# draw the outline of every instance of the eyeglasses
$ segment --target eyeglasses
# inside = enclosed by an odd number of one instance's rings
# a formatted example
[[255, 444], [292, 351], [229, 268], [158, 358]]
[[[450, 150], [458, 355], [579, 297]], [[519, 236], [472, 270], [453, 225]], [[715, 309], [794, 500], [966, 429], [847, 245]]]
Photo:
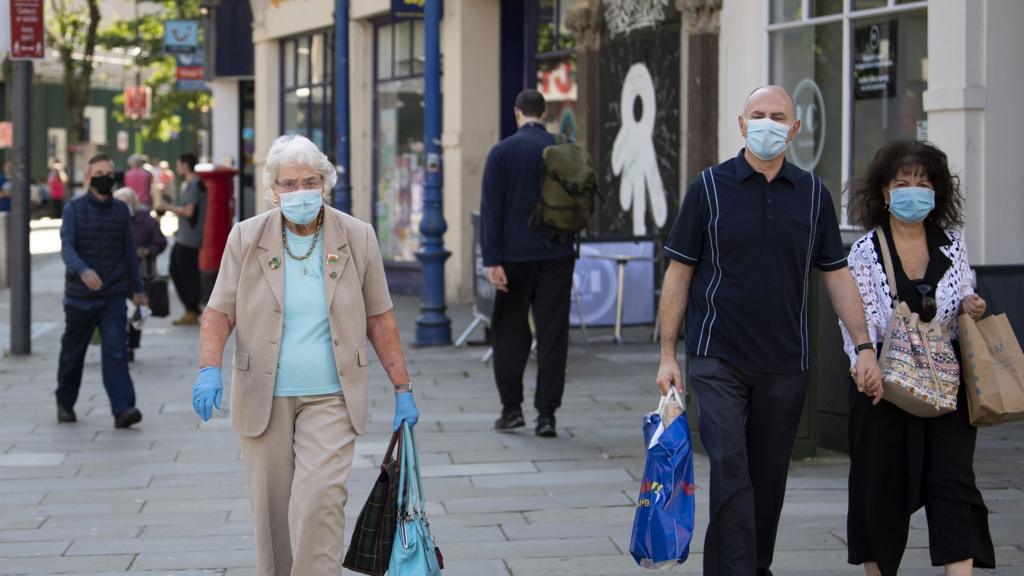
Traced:
[[321, 175], [300, 180], [291, 179], [279, 182], [275, 180], [274, 185], [279, 192], [293, 192], [302, 189], [313, 189], [318, 188], [323, 184], [324, 179]]
[[937, 312], [937, 304], [935, 298], [929, 294], [932, 292], [932, 286], [923, 283], [916, 286], [916, 287], [922, 297], [922, 315], [926, 317], [933, 317]]

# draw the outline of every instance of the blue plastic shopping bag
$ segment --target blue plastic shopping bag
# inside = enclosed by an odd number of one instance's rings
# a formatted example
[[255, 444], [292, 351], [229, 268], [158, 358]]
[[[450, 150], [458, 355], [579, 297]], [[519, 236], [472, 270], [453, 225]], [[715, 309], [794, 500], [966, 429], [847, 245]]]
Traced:
[[681, 409], [682, 403], [674, 388], [663, 398], [658, 410], [645, 415], [643, 431], [647, 452], [640, 492], [638, 497], [630, 547], [630, 552], [639, 565], [646, 568], [666, 568], [683, 562], [687, 559], [694, 526], [695, 507], [692, 448], [687, 416], [684, 411], [667, 425], [663, 424], [664, 407], [669, 403], [676, 402]]

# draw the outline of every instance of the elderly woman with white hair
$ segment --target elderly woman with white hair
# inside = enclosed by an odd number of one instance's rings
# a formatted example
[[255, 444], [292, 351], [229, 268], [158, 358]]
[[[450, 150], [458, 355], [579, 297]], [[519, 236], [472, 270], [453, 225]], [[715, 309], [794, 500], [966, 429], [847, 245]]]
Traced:
[[230, 332], [235, 331], [230, 421], [240, 436], [251, 502], [260, 576], [335, 576], [341, 572], [348, 476], [353, 460], [355, 438], [364, 431], [367, 412], [367, 338], [373, 346], [397, 394], [393, 429], [405, 421], [414, 426], [419, 416], [412, 391], [375, 233], [371, 226], [324, 204], [336, 178], [335, 168], [311, 141], [301, 136], [282, 136], [271, 145], [263, 173], [263, 185], [272, 192], [275, 208], [235, 225], [230, 233], [215, 287], [201, 321], [199, 373], [193, 389], [193, 407], [205, 422], [222, 403], [221, 360]]
[[[131, 225], [140, 271], [144, 280], [157, 274], [156, 258], [166, 249], [167, 241], [161, 230], [158, 222], [141, 205], [136, 193], [130, 187], [123, 187], [114, 192], [114, 198], [127, 204], [131, 215]], [[125, 358], [130, 362], [135, 362], [135, 350], [141, 346], [141, 331], [129, 322], [128, 329], [128, 344]]]

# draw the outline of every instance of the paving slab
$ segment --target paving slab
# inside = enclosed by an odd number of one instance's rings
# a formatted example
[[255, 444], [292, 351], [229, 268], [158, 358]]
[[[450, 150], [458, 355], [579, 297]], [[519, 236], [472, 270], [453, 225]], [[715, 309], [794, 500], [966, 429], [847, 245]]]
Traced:
[[[144, 329], [143, 346], [131, 368], [144, 420], [131, 431], [114, 430], [101, 380], [99, 349], [89, 348], [75, 426], [56, 424], [52, 397], [57, 356], [50, 345], [63, 329], [59, 287], [64, 270], [58, 258], [36, 257], [33, 262], [34, 319], [43, 331], [34, 344], [39, 353], [26, 358], [0, 357], [0, 517], [0, 574], [50, 574], [166, 576], [256, 576], [251, 517], [237, 435], [231, 430], [227, 411], [202, 424], [192, 412], [189, 398], [195, 373], [197, 329], [171, 326], [169, 319], [151, 319]], [[642, 415], [658, 403], [652, 387], [659, 347], [648, 342], [649, 328], [627, 328], [625, 346], [593, 343], [582, 347], [579, 331], [572, 331], [565, 400], [558, 414], [559, 438], [544, 439], [533, 436], [534, 409], [524, 405], [528, 426], [508, 434], [491, 429], [500, 406], [490, 366], [480, 362], [484, 347], [406, 349], [422, 415], [417, 431], [432, 527], [446, 558], [448, 576], [608, 575], [648, 574], [627, 553], [643, 461]], [[776, 549], [774, 573], [790, 576], [856, 576], [863, 572], [846, 564], [845, 524], [848, 460], [844, 455], [823, 451], [817, 458], [793, 463]], [[979, 430], [975, 470], [986, 501], [1000, 569], [976, 574], [1024, 576], [1024, 426], [1023, 422]], [[369, 367], [370, 407], [366, 433], [356, 441], [356, 458], [349, 482], [348, 534], [372, 484], [389, 437], [394, 400], [375, 357]], [[697, 524], [688, 562], [666, 573], [700, 575], [707, 514], [708, 462], [696, 454]], [[936, 576], [928, 560], [927, 524], [923, 512], [913, 515], [903, 575]], [[412, 342], [419, 301], [401, 296], [394, 298], [403, 341]], [[454, 329], [468, 324], [472, 317], [469, 306], [449, 307]], [[524, 395], [533, 398], [536, 366], [529, 363]], [[0, 289], [0, 327], [8, 321], [7, 291]]]

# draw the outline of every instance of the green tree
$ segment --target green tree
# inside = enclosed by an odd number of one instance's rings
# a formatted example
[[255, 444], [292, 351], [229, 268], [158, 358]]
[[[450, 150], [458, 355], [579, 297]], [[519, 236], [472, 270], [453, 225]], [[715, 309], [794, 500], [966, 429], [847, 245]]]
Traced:
[[[180, 91], [176, 89], [175, 57], [163, 53], [164, 23], [169, 20], [182, 19], [199, 19], [201, 0], [163, 0], [155, 2], [162, 9], [132, 19], [116, 21], [100, 34], [99, 44], [107, 49], [121, 49], [136, 55], [136, 64], [142, 71], [142, 84], [150, 88], [152, 94], [151, 113], [149, 118], [133, 121], [123, 113], [123, 96], [115, 96], [115, 119], [122, 123], [133, 123], [144, 140], [168, 141], [174, 135], [182, 132], [186, 122], [195, 129], [194, 150], [199, 151], [198, 130], [202, 125], [204, 115], [209, 111], [212, 101], [209, 92]], [[183, 113], [187, 115], [187, 119], [182, 118]]]
[[85, 5], [75, 0], [50, 0], [50, 11], [46, 18], [46, 30], [47, 42], [52, 49], [56, 50], [63, 66], [64, 82], [68, 112], [69, 131], [68, 140], [69, 144], [79, 144], [84, 131], [84, 110], [87, 104], [91, 87], [93, 68], [93, 59], [98, 40], [98, 29], [101, 18], [98, 0], [84, 0]]

